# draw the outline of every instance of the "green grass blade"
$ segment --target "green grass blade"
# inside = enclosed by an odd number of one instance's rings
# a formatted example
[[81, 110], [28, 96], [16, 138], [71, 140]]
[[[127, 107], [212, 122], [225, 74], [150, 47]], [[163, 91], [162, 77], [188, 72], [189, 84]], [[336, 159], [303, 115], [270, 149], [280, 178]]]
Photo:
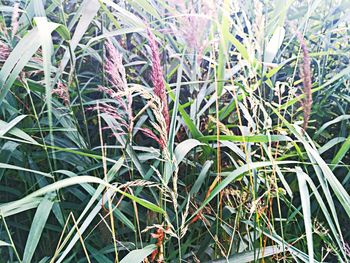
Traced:
[[151, 244], [153, 245], [149, 245], [141, 249], [137, 249], [130, 252], [119, 262], [121, 263], [142, 263], [146, 257], [150, 255], [157, 247], [156, 246], [156, 245]]
[[[337, 165], [345, 156], [348, 151], [349, 151], [350, 147], [350, 134], [346, 139], [344, 143], [343, 143], [341, 147], [334, 157], [331, 162], [331, 164]], [[333, 166], [332, 169], [333, 170], [337, 167], [335, 166]]]
[[2, 163], [0, 163], [0, 169], [8, 169], [12, 170], [23, 171], [32, 173], [40, 175], [51, 178], [53, 178], [53, 176], [51, 174], [42, 172], [41, 171], [33, 170], [21, 167], [14, 165]]
[[309, 190], [307, 185], [307, 181], [305, 177], [307, 177], [307, 175], [301, 171], [301, 168], [297, 167], [296, 172], [299, 184], [299, 188], [301, 201], [303, 213], [304, 223], [306, 234], [307, 244], [308, 248], [309, 262], [312, 263], [314, 262], [314, 256], [312, 230], [311, 212], [310, 201], [310, 197]]
[[27, 116], [25, 115], [19, 115], [14, 119], [8, 123], [7, 123], [3, 121], [0, 122], [0, 136], [2, 136], [6, 134], [8, 132], [16, 125]]
[[232, 256], [227, 259], [222, 259], [211, 261], [214, 263], [236, 263], [234, 262], [247, 263], [252, 262], [259, 259], [264, 258], [281, 253], [283, 250], [281, 247], [277, 246], [269, 246], [267, 247], [262, 249], [262, 251], [257, 255], [259, 256], [254, 255], [257, 253], [254, 251], [249, 251], [236, 254]]
[[53, 199], [55, 195], [53, 194], [48, 194], [43, 199], [38, 207], [33, 220], [32, 223], [27, 240], [26, 246], [25, 246], [23, 258], [23, 262], [31, 262], [36, 249], [40, 239], [47, 220], [52, 208], [53, 204]]

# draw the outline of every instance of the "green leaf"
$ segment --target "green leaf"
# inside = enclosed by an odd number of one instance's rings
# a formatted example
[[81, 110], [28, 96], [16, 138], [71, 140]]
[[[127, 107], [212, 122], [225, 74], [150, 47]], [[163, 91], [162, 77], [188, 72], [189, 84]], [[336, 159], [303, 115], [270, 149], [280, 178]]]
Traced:
[[299, 188], [302, 207], [304, 220], [304, 227], [305, 225], [307, 244], [308, 248], [309, 262], [312, 263], [314, 262], [314, 252], [313, 247], [312, 228], [311, 213], [310, 200], [310, 196], [308, 188], [306, 183], [306, 179], [307, 175], [303, 173], [300, 167], [296, 167], [296, 172], [299, 184]]
[[56, 31], [63, 39], [67, 41], [71, 39], [70, 33], [67, 27], [63, 25], [59, 25], [56, 29]]
[[220, 32], [221, 32], [220, 37], [220, 43], [219, 45], [217, 70], [216, 75], [217, 73], [216, 95], [213, 95], [219, 97], [220, 97], [222, 93], [224, 85], [225, 75], [225, 70], [228, 57], [227, 51], [228, 45], [228, 39], [230, 35], [229, 31], [230, 29], [230, 1], [228, 0], [224, 0], [223, 5], [221, 11]]
[[46, 99], [46, 103], [48, 111], [48, 118], [50, 130], [50, 135], [51, 145], [53, 145], [53, 138], [52, 129], [51, 129], [53, 125], [52, 120], [52, 92], [53, 86], [52, 88], [51, 69], [52, 66], [51, 61], [51, 57], [53, 53], [53, 46], [51, 33], [60, 25], [56, 23], [48, 22], [46, 17], [35, 17], [34, 20], [37, 26], [41, 45], [43, 57], [44, 80], [45, 84]]
[[[346, 139], [344, 143], [343, 143], [341, 147], [334, 157], [331, 162], [332, 164], [337, 165], [344, 157], [349, 150], [350, 148], [350, 134]], [[337, 167], [335, 166], [333, 166], [332, 169], [333, 170]]]
[[[346, 253], [344, 250], [342, 233], [338, 222], [337, 221], [335, 226], [332, 218], [327, 209], [326, 204], [324, 201], [324, 197], [322, 197], [319, 193], [317, 188], [310, 177], [306, 175], [305, 174], [304, 178], [308, 183], [312, 191], [315, 196], [318, 203], [325, 217], [330, 228], [343, 256], [345, 259], [347, 258]], [[300, 169], [299, 169], [298, 173], [305, 173]], [[337, 232], [336, 226], [339, 230]], [[346, 260], [343, 261], [346, 262]], [[334, 204], [329, 204], [332, 205]]]
[[263, 234], [267, 237], [268, 237], [277, 244], [281, 246], [281, 247], [285, 249], [282, 251], [287, 251], [293, 255], [293, 256], [297, 257], [304, 262], [307, 263], [309, 262], [309, 258], [307, 254], [295, 247], [296, 246], [291, 245], [287, 242], [280, 236], [274, 231], [274, 227], [270, 224], [268, 225], [269, 229], [262, 227], [258, 226], [254, 223], [250, 221], [244, 220], [241, 222], [247, 225], [254, 228]]
[[[72, 38], [69, 44], [70, 45], [71, 52], [74, 52], [78, 45], [81, 39], [87, 30], [93, 19], [96, 15], [100, 7], [98, 0], [84, 0], [78, 12], [77, 12], [74, 20], [71, 20], [75, 23], [76, 19], [80, 18], [78, 24], [77, 24]], [[68, 49], [67, 49], [60, 64], [60, 71], [63, 72], [70, 58], [70, 50]]]
[[144, 12], [142, 11], [145, 11], [150, 14], [154, 17], [159, 20], [161, 20], [161, 18], [158, 12], [157, 8], [153, 7], [149, 0], [128, 0], [128, 1], [131, 5], [135, 7], [135, 5], [139, 5], [142, 9], [140, 13], [142, 15], [144, 15]]
[[0, 240], [0, 247], [5, 246], [12, 246], [12, 245], [4, 241]]
[[177, 167], [179, 165], [188, 153], [189, 152], [194, 148], [204, 144], [195, 139], [187, 139], [176, 146], [174, 153]]
[[149, 245], [141, 249], [137, 249], [130, 252], [119, 262], [121, 263], [142, 263], [144, 259], [152, 253], [157, 247], [158, 246], [151, 244], [153, 245]]
[[[20, 128], [12, 127], [17, 124], [16, 123], [13, 125], [4, 121], [0, 120], [0, 130], [2, 130], [4, 135], [7, 132], [12, 135], [17, 137], [25, 141], [25, 143], [29, 143], [34, 145], [38, 145], [40, 144], [33, 139], [26, 133], [19, 129]], [[0, 137], [5, 137], [2, 135], [0, 135]], [[8, 131], [6, 130], [9, 128], [10, 128]], [[13, 122], [15, 120], [14, 118]], [[24, 116], [26, 115], [21, 115]]]
[[41, 202], [36, 211], [30, 230], [24, 251], [23, 260], [23, 262], [31, 262], [36, 249], [40, 239], [47, 220], [53, 206], [54, 202], [52, 201], [55, 195], [56, 194], [47, 194]]
[[[0, 205], [0, 210], [5, 207], [9, 205], [13, 206], [20, 205], [32, 199], [63, 188], [74, 185], [78, 185], [86, 183], [95, 183], [103, 185], [108, 188], [121, 194], [124, 195], [137, 203], [153, 211], [158, 213], [165, 214], [165, 211], [159, 207], [153, 204], [148, 201], [141, 199], [125, 192], [121, 190], [99, 178], [90, 176], [79, 176], [71, 178], [63, 179], [61, 180], [46, 186], [34, 192], [19, 200], [11, 202], [12, 203], [7, 203]], [[16, 165], [13, 169], [23, 170], [33, 172], [44, 175], [44, 173], [23, 168], [18, 168]], [[6, 167], [13, 166], [5, 164], [0, 164], [0, 168]]]
[[266, 47], [265, 51], [264, 62], [267, 63], [272, 63], [275, 57], [283, 42], [283, 41], [285, 34], [285, 30], [283, 26], [278, 26], [275, 31], [273, 35], [269, 41]]
[[318, 150], [319, 154], [322, 154], [332, 148], [336, 145], [345, 141], [347, 139], [343, 137], [337, 137], [335, 138], [334, 138], [329, 141], [321, 147]]
[[[316, 173], [321, 173], [322, 171], [323, 176], [318, 174], [318, 177], [321, 183], [322, 187], [325, 192], [328, 202], [331, 208], [334, 207], [333, 201], [330, 195], [327, 195], [329, 190], [327, 185], [323, 182], [324, 178], [329, 182], [329, 184], [333, 190], [339, 201], [350, 218], [350, 196], [348, 192], [344, 188], [332, 171], [327, 164], [322, 158], [317, 151], [301, 134], [301, 133], [296, 130], [294, 126], [289, 123], [279, 112], [270, 105], [273, 111], [283, 122], [296, 137], [300, 142], [302, 142], [310, 158], [315, 165], [314, 165]], [[338, 217], [334, 209], [332, 212], [334, 217]]]
[[[269, 135], [271, 136], [265, 135], [250, 135], [246, 136], [232, 135], [220, 135], [220, 141], [227, 141], [240, 142], [261, 143], [277, 142], [282, 141], [293, 141], [290, 137], [282, 135]], [[207, 136], [202, 136], [198, 138], [197, 139], [202, 142], [206, 142], [215, 141], [217, 140], [217, 135], [209, 135]]]
[[12, 86], [17, 77], [24, 67], [29, 61], [38, 49], [40, 45], [40, 40], [38, 28], [34, 28], [34, 29], [28, 32], [21, 40], [12, 51], [2, 67], [0, 73], [0, 88], [1, 86], [0, 95], [0, 105], [1, 105], [9, 90]]
[[350, 119], [350, 115], [341, 115], [336, 118], [332, 119], [332, 120], [325, 123], [319, 128], [317, 130], [313, 138], [317, 138], [325, 129], [334, 124], [342, 121], [348, 120]]
[[256, 260], [274, 255], [283, 252], [282, 248], [278, 246], [270, 246], [263, 248], [259, 251], [258, 252], [254, 250], [235, 254], [227, 259], [222, 259], [211, 261], [214, 263], [237, 263], [235, 262], [245, 263], [254, 262], [252, 261]]
[[22, 120], [27, 116], [25, 115], [20, 115], [8, 123], [4, 122], [5, 121], [0, 121], [0, 136], [2, 136], [4, 135], [9, 131]]
[[25, 35], [12, 51], [7, 59], [0, 72], [0, 85], [1, 89], [0, 94], [0, 106], [17, 77], [41, 45], [43, 50], [43, 66], [45, 74], [45, 78], [47, 101], [50, 101], [51, 95], [50, 83], [51, 69], [51, 59], [52, 45], [51, 34], [59, 25], [59, 24], [48, 22], [46, 17], [36, 17], [35, 20], [38, 26]]
[[[349, 66], [342, 70], [324, 83], [318, 87], [312, 89], [312, 93], [314, 93], [320, 90], [321, 90], [337, 81], [343, 77], [350, 74], [350, 66]], [[303, 94], [293, 99], [288, 100], [287, 102], [282, 105], [281, 105], [280, 109], [286, 109], [289, 107], [302, 100], [305, 96], [304, 94]]]
[[200, 189], [205, 179], [210, 168], [214, 162], [212, 161], [206, 161], [198, 177], [192, 187], [189, 194], [192, 195], [196, 194]]
[[[93, 191], [90, 191], [90, 188], [83, 184], [82, 187], [84, 187], [92, 196], [77, 220], [76, 221], [78, 225], [82, 221], [86, 214], [90, 211], [90, 212], [86, 217], [81, 225], [79, 229], [79, 234], [83, 234], [84, 232], [102, 208], [103, 203], [107, 202], [107, 199], [102, 200], [101, 195], [105, 189], [105, 185], [99, 185], [97, 189]], [[113, 166], [107, 173], [107, 178], [108, 182], [114, 179], [117, 173], [120, 169], [124, 163], [124, 159], [122, 156]], [[74, 246], [79, 239], [79, 235], [77, 232], [61, 255], [57, 262], [59, 262], [65, 258]], [[64, 171], [65, 174], [72, 177], [79, 177], [75, 174], [67, 171]], [[74, 232], [74, 229], [71, 229], [67, 236], [71, 236]], [[91, 211], [91, 207], [95, 204], [94, 208]], [[99, 201], [96, 205], [95, 203], [99, 198]], [[63, 171], [58, 171], [61, 172]]]
[[141, 18], [119, 5], [110, 0], [102, 0], [105, 4], [113, 8], [114, 9], [118, 12], [118, 17], [123, 20], [124, 23], [131, 26], [135, 27], [139, 27], [146, 28], [145, 24], [142, 20]]
[[228, 41], [235, 46], [237, 50], [246, 61], [249, 61], [249, 54], [247, 50], [243, 44], [236, 38], [231, 34], [228, 34]]
[[37, 174], [51, 178], [53, 178], [53, 176], [51, 174], [42, 172], [41, 171], [33, 170], [21, 167], [14, 165], [7, 164], [3, 163], [0, 163], [0, 169], [8, 169], [22, 171], [30, 172], [36, 174]]

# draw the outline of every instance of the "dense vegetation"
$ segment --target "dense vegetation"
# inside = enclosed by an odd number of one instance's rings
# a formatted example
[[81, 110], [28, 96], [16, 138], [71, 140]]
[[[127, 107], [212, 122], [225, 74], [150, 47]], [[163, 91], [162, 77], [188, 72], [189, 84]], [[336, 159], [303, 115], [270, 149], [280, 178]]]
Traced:
[[0, 262], [184, 262], [277, 262], [350, 262], [350, 153], [350, 75], [349, 54], [350, 48], [349, 1], [317, 0], [313, 1], [147, 0], [90, 0], [68, 1], [23, 0], [17, 1], [1, 0], [0, 13]]

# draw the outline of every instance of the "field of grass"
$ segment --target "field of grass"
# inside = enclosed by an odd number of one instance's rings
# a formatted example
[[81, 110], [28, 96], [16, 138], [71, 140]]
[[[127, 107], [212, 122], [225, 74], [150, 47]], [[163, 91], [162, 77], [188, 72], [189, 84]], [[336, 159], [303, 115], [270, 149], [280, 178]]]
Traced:
[[1, 0], [0, 7], [0, 262], [95, 262], [99, 263], [180, 262], [350, 262], [350, 248], [350, 2], [346, 0], [285, 0], [75, 0]]

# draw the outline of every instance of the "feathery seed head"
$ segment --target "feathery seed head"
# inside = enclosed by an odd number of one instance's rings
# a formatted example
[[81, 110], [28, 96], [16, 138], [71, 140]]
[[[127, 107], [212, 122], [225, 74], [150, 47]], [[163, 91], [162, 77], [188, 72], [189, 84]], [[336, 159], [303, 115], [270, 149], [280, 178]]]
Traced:
[[303, 61], [302, 66], [300, 70], [300, 77], [301, 77], [303, 81], [304, 95], [305, 96], [303, 102], [302, 101], [303, 106], [304, 116], [303, 126], [303, 130], [306, 131], [310, 117], [311, 113], [312, 105], [312, 89], [311, 72], [310, 59], [306, 43], [304, 37], [299, 33], [301, 32], [297, 32], [297, 36], [298, 36], [303, 54]]

